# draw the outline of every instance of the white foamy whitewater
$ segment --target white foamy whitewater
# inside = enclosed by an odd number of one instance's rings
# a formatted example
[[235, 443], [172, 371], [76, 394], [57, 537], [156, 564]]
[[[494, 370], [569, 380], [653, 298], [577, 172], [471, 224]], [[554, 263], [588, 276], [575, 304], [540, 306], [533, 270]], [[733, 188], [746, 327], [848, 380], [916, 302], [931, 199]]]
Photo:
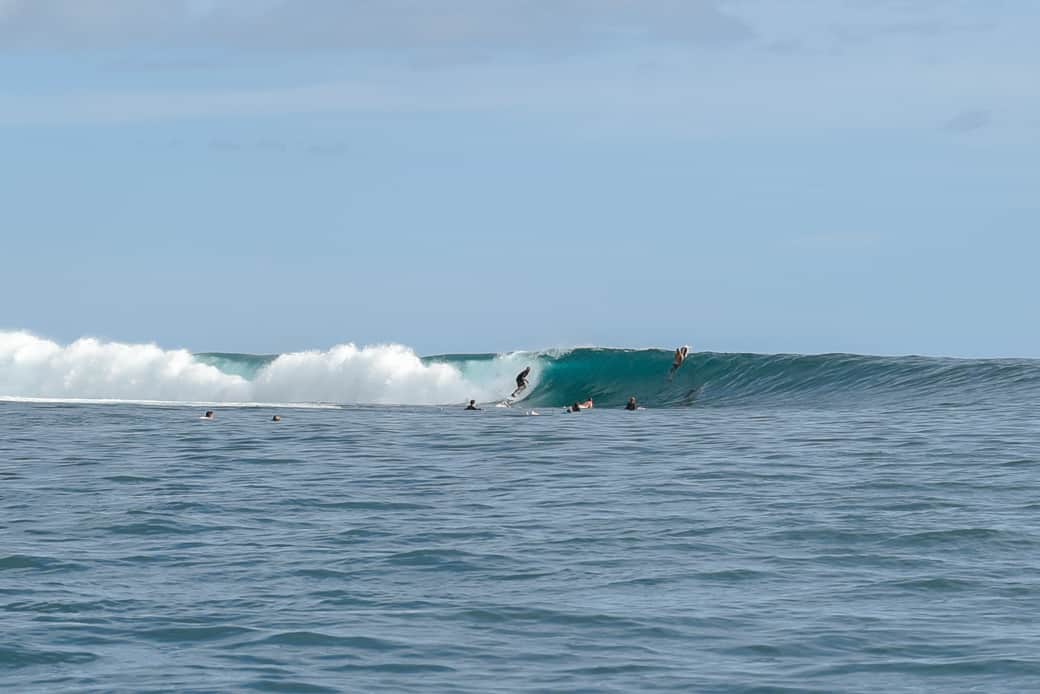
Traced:
[[0, 399], [102, 400], [191, 403], [344, 403], [426, 405], [461, 403], [471, 398], [483, 401], [497, 400], [512, 391], [515, 374], [528, 363], [532, 364], [532, 387], [536, 382], [539, 366], [527, 354], [515, 353], [470, 361], [446, 362], [423, 360], [409, 347], [392, 344], [359, 347], [349, 343], [322, 350], [287, 353], [263, 360], [249, 377], [222, 370], [184, 349], [165, 349], [152, 344], [128, 344], [83, 337], [65, 346], [24, 331], [0, 331]]

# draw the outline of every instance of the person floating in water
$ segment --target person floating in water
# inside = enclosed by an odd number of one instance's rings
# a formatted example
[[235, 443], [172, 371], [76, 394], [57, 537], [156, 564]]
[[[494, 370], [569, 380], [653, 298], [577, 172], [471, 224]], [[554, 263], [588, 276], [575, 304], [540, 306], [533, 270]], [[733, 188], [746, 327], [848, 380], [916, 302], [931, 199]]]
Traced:
[[628, 401], [625, 407], [625, 410], [630, 411], [634, 411], [638, 409], [637, 402], [635, 396], [631, 396]]
[[593, 408], [593, 400], [590, 398], [584, 402], [576, 402], [565, 411], [569, 412], [578, 412], [582, 410], [591, 409]]
[[532, 367], [528, 366], [517, 375], [516, 379], [517, 389], [511, 394], [510, 398], [516, 398], [521, 392], [527, 388], [528, 384], [527, 378]]
[[465, 410], [470, 411], [479, 411], [481, 408], [476, 407], [476, 401], [472, 399], [471, 399]]
[[201, 419], [213, 420], [215, 417], [215, 415], [213, 411], [206, 411], [204, 415]]
[[273, 415], [272, 420], [270, 421], [276, 422], [280, 422], [281, 420], [280, 416], [278, 415]]
[[675, 350], [675, 355], [673, 363], [669, 373], [669, 380], [674, 377], [675, 372], [683, 365], [688, 353], [688, 348], [684, 346]]

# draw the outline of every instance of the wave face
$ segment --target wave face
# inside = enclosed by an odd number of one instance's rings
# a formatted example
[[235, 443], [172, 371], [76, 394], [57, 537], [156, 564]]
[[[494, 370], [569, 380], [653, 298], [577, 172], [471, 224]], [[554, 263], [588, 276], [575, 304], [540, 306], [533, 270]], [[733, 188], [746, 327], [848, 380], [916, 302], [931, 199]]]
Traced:
[[837, 354], [820, 355], [692, 354], [673, 379], [667, 378], [672, 359], [671, 350], [630, 350], [593, 348], [500, 354], [461, 354], [421, 357], [404, 345], [357, 346], [343, 343], [330, 349], [273, 355], [199, 353], [84, 338], [64, 346], [28, 333], [0, 331], [0, 398], [94, 399], [173, 402], [252, 403], [342, 403], [428, 405], [460, 403], [472, 398], [484, 403], [499, 401], [512, 391], [516, 372], [531, 365], [530, 385], [522, 400], [530, 406], [561, 406], [591, 397], [601, 406], [621, 406], [631, 395], [648, 407], [678, 407], [694, 405], [887, 403], [930, 400], [957, 404], [1040, 394], [1040, 360], [968, 360], [915, 357], [877, 357]]
[[670, 381], [668, 375], [674, 352], [666, 350], [628, 350], [585, 348], [573, 350], [563, 355], [539, 357], [545, 360], [538, 383], [527, 400], [538, 405], [569, 403], [590, 398], [608, 405], [622, 405], [631, 395], [647, 406], [727, 405], [747, 403], [838, 404], [850, 402], [877, 403], [927, 399], [948, 402], [964, 402], [1020, 396], [1031, 397], [1040, 394], [1040, 361], [1017, 359], [972, 360], [922, 357], [881, 357], [841, 354], [803, 355], [777, 355], [714, 353], [693, 353]]

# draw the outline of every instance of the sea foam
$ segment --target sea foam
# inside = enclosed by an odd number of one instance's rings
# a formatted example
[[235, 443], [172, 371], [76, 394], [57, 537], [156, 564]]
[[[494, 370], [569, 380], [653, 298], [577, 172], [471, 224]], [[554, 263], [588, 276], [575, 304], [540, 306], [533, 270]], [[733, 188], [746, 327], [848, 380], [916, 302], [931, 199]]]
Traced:
[[426, 405], [454, 403], [473, 398], [483, 401], [498, 399], [510, 392], [519, 357], [508, 354], [481, 365], [458, 365], [423, 360], [410, 348], [395, 344], [358, 347], [353, 344], [340, 344], [329, 349], [282, 354], [260, 369], [252, 380], [202, 362], [186, 349], [164, 349], [153, 344], [130, 344], [83, 337], [65, 346], [23, 331], [0, 331], [0, 398], [92, 399], [179, 402], [352, 403]]

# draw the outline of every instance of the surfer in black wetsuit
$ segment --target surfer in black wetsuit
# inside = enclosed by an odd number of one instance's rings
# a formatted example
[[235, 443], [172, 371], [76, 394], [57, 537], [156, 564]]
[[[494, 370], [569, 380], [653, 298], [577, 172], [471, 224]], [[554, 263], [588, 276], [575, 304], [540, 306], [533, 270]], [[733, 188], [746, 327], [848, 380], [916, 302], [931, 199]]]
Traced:
[[528, 382], [527, 377], [532, 367], [528, 366], [517, 375], [516, 380], [517, 387], [510, 397], [515, 398], [520, 393], [527, 388]]
[[630, 411], [634, 411], [638, 409], [636, 398], [633, 396], [629, 398], [624, 410]]
[[471, 399], [465, 410], [470, 411], [479, 411], [481, 408], [476, 407], [475, 402], [476, 401]]

